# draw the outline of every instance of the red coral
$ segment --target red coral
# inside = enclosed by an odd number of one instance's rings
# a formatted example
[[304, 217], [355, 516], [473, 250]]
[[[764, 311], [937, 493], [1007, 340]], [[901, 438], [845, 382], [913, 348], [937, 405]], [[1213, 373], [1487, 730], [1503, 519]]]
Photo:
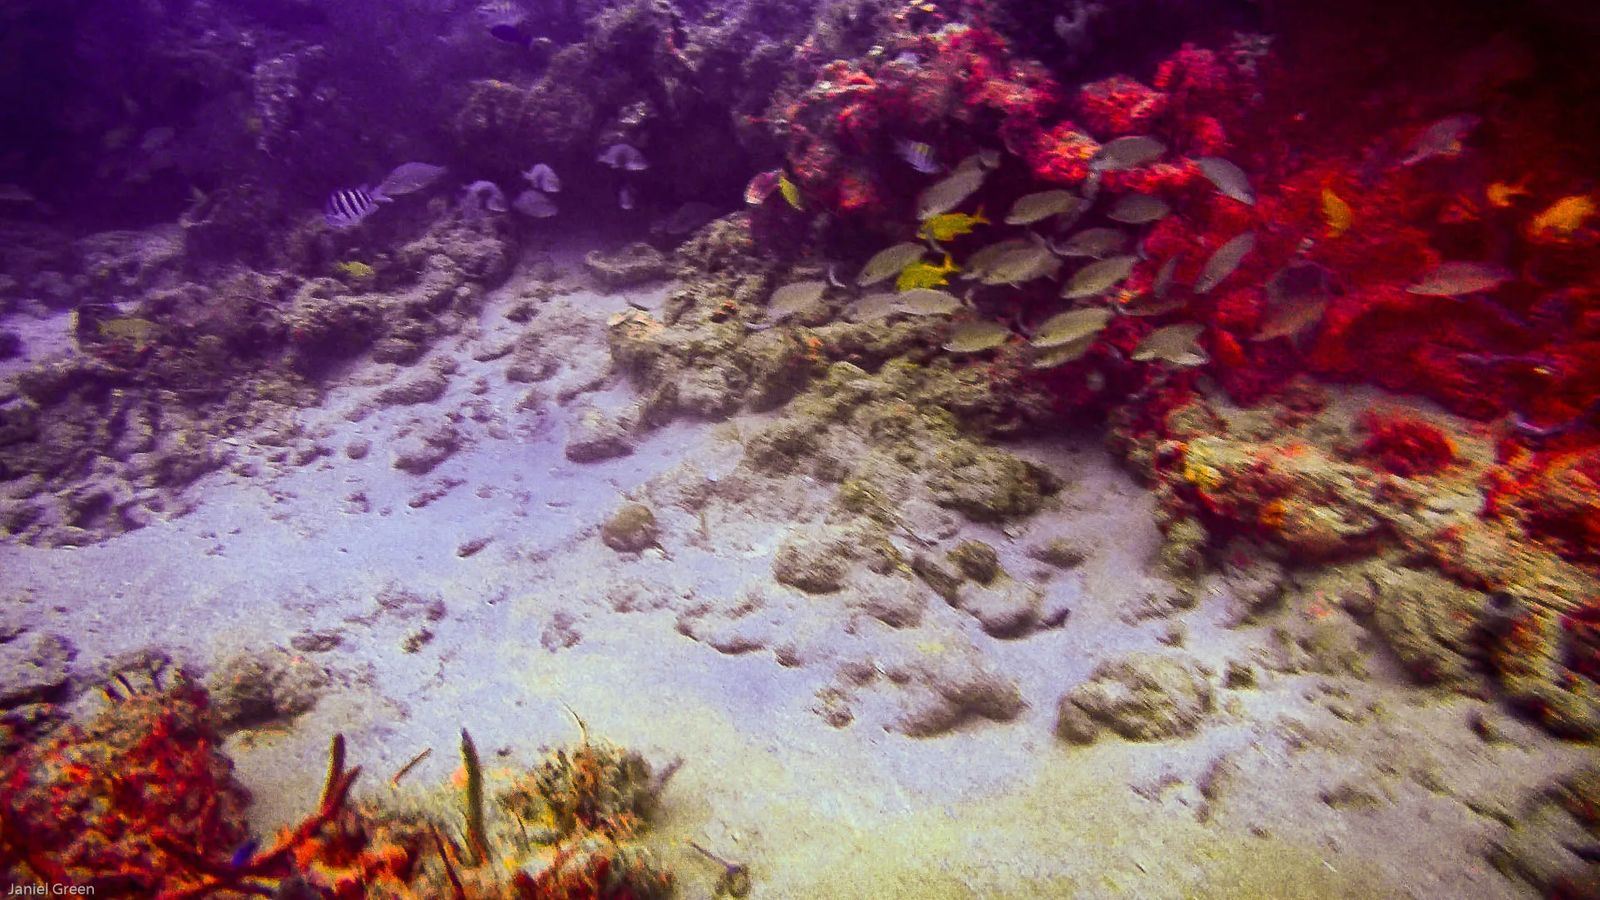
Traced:
[[1457, 451], [1454, 442], [1438, 426], [1416, 417], [1393, 411], [1367, 410], [1359, 421], [1368, 434], [1361, 448], [1361, 453], [1382, 468], [1394, 474], [1409, 477], [1438, 474], [1457, 460]]
[[1155, 118], [1166, 110], [1167, 96], [1131, 78], [1120, 75], [1085, 85], [1078, 95], [1077, 103], [1078, 111], [1091, 130], [1104, 136], [1113, 137], [1146, 132], [1150, 129]]

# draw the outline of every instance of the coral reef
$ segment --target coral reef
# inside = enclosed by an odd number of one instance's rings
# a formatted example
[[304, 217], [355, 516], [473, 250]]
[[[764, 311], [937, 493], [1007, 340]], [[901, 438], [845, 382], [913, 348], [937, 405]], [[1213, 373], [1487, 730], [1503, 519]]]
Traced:
[[[469, 735], [462, 733], [467, 849], [445, 836], [449, 825], [436, 814], [358, 800], [351, 793], [362, 769], [346, 767], [344, 739], [333, 739], [324, 790], [314, 813], [258, 850], [243, 820], [250, 796], [233, 778], [205, 691], [179, 672], [167, 687], [158, 668], [133, 683], [122, 673], [103, 688], [109, 704], [90, 721], [26, 741], [0, 764], [7, 790], [0, 806], [0, 873], [14, 882], [47, 880], [113, 893], [187, 900], [217, 896], [556, 898], [655, 898], [669, 895], [672, 877], [636, 839], [653, 811], [669, 769], [658, 774], [638, 755], [587, 737], [573, 750], [561, 749], [503, 789], [496, 804], [513, 820], [492, 836], [485, 826], [484, 777]], [[496, 853], [509, 848], [515, 858], [503, 867]]]

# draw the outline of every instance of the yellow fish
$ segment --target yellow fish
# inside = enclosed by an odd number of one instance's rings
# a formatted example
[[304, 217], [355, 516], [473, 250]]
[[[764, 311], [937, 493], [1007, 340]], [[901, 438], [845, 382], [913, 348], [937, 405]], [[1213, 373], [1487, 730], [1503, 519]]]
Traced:
[[1336, 238], [1347, 232], [1353, 223], [1353, 212], [1350, 206], [1331, 189], [1324, 187], [1321, 193], [1321, 203], [1322, 213], [1327, 225], [1327, 237]]
[[950, 274], [960, 270], [946, 253], [942, 264], [937, 266], [931, 263], [919, 261], [908, 266], [899, 274], [896, 284], [898, 290], [902, 292], [919, 288], [933, 288], [946, 285]]
[[156, 327], [154, 323], [146, 319], [134, 317], [118, 317], [99, 321], [96, 325], [98, 335], [104, 340], [130, 343], [138, 350], [142, 350], [154, 342]]
[[1590, 218], [1600, 211], [1591, 196], [1579, 194], [1561, 198], [1530, 220], [1528, 227], [1529, 234], [1534, 237], [1570, 238]]
[[937, 242], [948, 241], [956, 237], [970, 233], [979, 225], [990, 224], [990, 220], [984, 218], [981, 206], [975, 215], [953, 212], [937, 215], [925, 221], [919, 231], [920, 236]]
[[785, 173], [780, 173], [778, 180], [778, 188], [785, 201], [796, 210], [802, 210], [803, 206], [799, 188], [789, 179]]
[[1486, 188], [1486, 197], [1489, 203], [1496, 208], [1503, 209], [1512, 205], [1517, 198], [1526, 196], [1530, 193], [1525, 186], [1526, 178], [1514, 184], [1503, 182], [1494, 182]]

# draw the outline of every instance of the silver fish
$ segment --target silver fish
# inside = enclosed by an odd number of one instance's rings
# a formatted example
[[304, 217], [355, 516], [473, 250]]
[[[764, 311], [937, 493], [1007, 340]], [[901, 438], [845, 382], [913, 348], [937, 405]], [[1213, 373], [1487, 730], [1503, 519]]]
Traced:
[[911, 242], [903, 242], [884, 249], [873, 256], [863, 268], [857, 279], [858, 286], [867, 286], [875, 284], [895, 275], [910, 265], [922, 259], [927, 249], [922, 244]]
[[975, 353], [993, 349], [1002, 345], [1010, 338], [1012, 333], [1009, 328], [999, 323], [987, 320], [978, 320], [956, 324], [952, 329], [948, 341], [943, 345], [943, 349], [955, 353]]
[[820, 302], [828, 286], [825, 281], [814, 280], [787, 284], [775, 290], [770, 297], [767, 304], [767, 316], [775, 321], [782, 320], [805, 310]]
[[1107, 217], [1122, 224], [1139, 225], [1150, 224], [1166, 217], [1171, 212], [1168, 204], [1159, 198], [1144, 194], [1127, 194], [1120, 198], [1107, 213]]
[[917, 288], [897, 294], [900, 310], [915, 315], [949, 315], [963, 308], [960, 300], [948, 292], [930, 288]]
[[1209, 357], [1197, 342], [1205, 327], [1195, 323], [1183, 323], [1164, 327], [1151, 332], [1135, 348], [1130, 355], [1134, 361], [1162, 361], [1184, 367], [1201, 365], [1209, 361]]
[[519, 193], [511, 205], [517, 212], [532, 218], [546, 218], [554, 216], [558, 213], [558, 207], [548, 196], [536, 189], [529, 189]]
[[925, 142], [902, 139], [895, 142], [895, 153], [916, 171], [926, 174], [933, 174], [939, 172], [941, 168], [936, 159], [933, 147]]
[[330, 195], [324, 208], [324, 220], [331, 228], [346, 229], [354, 227], [376, 212], [380, 204], [388, 202], [389, 198], [370, 190], [365, 186], [356, 188], [337, 190]]
[[1154, 138], [1147, 136], [1130, 136], [1115, 139], [1101, 146], [1089, 161], [1089, 167], [1092, 172], [1116, 171], [1134, 168], [1153, 161], [1166, 152], [1166, 146]]
[[559, 193], [561, 189], [561, 180], [549, 165], [539, 162], [521, 174], [530, 184], [532, 188], [543, 193]]
[[1078, 299], [1097, 296], [1113, 288], [1131, 275], [1139, 260], [1135, 255], [1121, 255], [1093, 262], [1075, 272], [1064, 288], [1061, 296], [1066, 299]]
[[469, 217], [480, 216], [484, 210], [495, 212], [506, 212], [509, 208], [503, 191], [492, 181], [481, 180], [467, 185], [463, 191], [463, 203], [467, 208]]
[[1072, 192], [1063, 190], [1050, 190], [1029, 194], [1017, 199], [1005, 219], [1006, 224], [1019, 225], [1031, 224], [1041, 220], [1073, 211], [1084, 203], [1083, 199]]
[[1102, 258], [1118, 252], [1126, 246], [1127, 236], [1119, 230], [1110, 228], [1090, 228], [1073, 234], [1065, 243], [1052, 246], [1053, 251], [1064, 257], [1079, 257]]
[[1097, 307], [1082, 308], [1053, 315], [1039, 326], [1031, 341], [1033, 347], [1047, 349], [1063, 346], [1096, 334], [1108, 325], [1112, 317], [1110, 310]]
[[648, 162], [639, 150], [627, 144], [618, 143], [611, 145], [599, 154], [597, 161], [612, 168], [628, 171], [643, 171], [649, 168]]
[[1207, 261], [1194, 285], [1194, 291], [1198, 294], [1208, 293], [1236, 270], [1246, 256], [1255, 248], [1255, 232], [1244, 232], [1220, 246]]
[[386, 197], [394, 197], [418, 191], [428, 187], [446, 173], [445, 167], [419, 162], [411, 162], [400, 165], [388, 174], [373, 193]]
[[1400, 166], [1411, 166], [1433, 157], [1459, 155], [1463, 149], [1463, 140], [1482, 122], [1478, 116], [1470, 114], [1458, 114], [1438, 120], [1423, 131], [1412, 145], [1408, 154], [1401, 162]]
[[1514, 274], [1507, 268], [1494, 263], [1478, 262], [1444, 262], [1407, 288], [1408, 293], [1426, 296], [1449, 297], [1492, 291], [1514, 278]]
[[1197, 165], [1203, 174], [1217, 189], [1222, 195], [1252, 206], [1255, 202], [1254, 193], [1247, 174], [1235, 164], [1228, 160], [1218, 157], [1203, 157], [1196, 160]]
[[951, 210], [958, 206], [981, 186], [985, 174], [980, 166], [969, 169], [963, 169], [932, 185], [922, 192], [918, 200], [917, 218], [923, 221]]

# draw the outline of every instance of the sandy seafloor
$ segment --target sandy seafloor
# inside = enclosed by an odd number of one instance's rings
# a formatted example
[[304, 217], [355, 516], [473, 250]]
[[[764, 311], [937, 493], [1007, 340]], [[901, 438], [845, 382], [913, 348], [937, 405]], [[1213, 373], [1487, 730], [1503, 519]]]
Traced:
[[[1106, 658], [1155, 647], [1171, 619], [1128, 623], [1118, 610], [1148, 573], [1159, 544], [1150, 498], [1087, 433], [1020, 449], [1069, 482], [1059, 506], [1004, 531], [965, 523], [958, 534], [994, 543], [1006, 568], [1072, 609], [1066, 625], [1012, 641], [995, 640], [936, 599], [933, 605], [1020, 685], [1028, 710], [1009, 723], [978, 719], [945, 736], [917, 740], [881, 729], [870, 715], [837, 729], [813, 711], [828, 672], [776, 664], [771, 648], [726, 655], [677, 631], [671, 608], [620, 612], [614, 594], [630, 585], [681, 598], [771, 583], [771, 555], [792, 524], [796, 496], [718, 505], [703, 531], [693, 515], [658, 504], [662, 549], [622, 555], [601, 544], [597, 528], [621, 501], [652, 481], [715, 480], [734, 470], [742, 453], [727, 424], [680, 422], [643, 434], [631, 455], [599, 463], [570, 463], [562, 453], [569, 427], [590, 406], [620, 411], [635, 399], [625, 379], [610, 373], [604, 321], [615, 312], [661, 301], [667, 286], [610, 295], [580, 291], [551, 299], [527, 327], [501, 315], [531, 285], [521, 273], [491, 295], [478, 333], [444, 340], [419, 367], [450, 356], [458, 366], [442, 399], [348, 418], [394, 370], [360, 365], [338, 376], [323, 408], [303, 410], [298, 425], [329, 453], [304, 466], [266, 463], [272, 448], [238, 441], [234, 464], [186, 490], [193, 511], [85, 549], [0, 548], [7, 594], [25, 598], [25, 622], [69, 637], [83, 671], [112, 654], [153, 644], [201, 670], [240, 650], [260, 650], [310, 632], [337, 632], [342, 643], [312, 656], [333, 678], [316, 707], [287, 726], [236, 734], [228, 743], [262, 831], [302, 817], [316, 798], [330, 734], [347, 736], [350, 760], [372, 774], [357, 790], [390, 792], [388, 775], [427, 746], [435, 752], [406, 778], [415, 786], [447, 782], [463, 725], [499, 769], [536, 760], [541, 746], [577, 740], [567, 703], [599, 734], [662, 762], [681, 756], [649, 843], [677, 868], [680, 897], [709, 897], [716, 870], [685, 847], [691, 838], [751, 867], [757, 897], [1517, 897], [1528, 889], [1494, 871], [1481, 852], [1523, 798], [1578, 762], [1582, 753], [1501, 716], [1509, 741], [1488, 745], [1470, 733], [1468, 714], [1493, 704], [1417, 689], [1376, 649], [1364, 680], [1262, 672], [1259, 689], [1218, 694], [1232, 701], [1193, 738], [1140, 745], [1109, 736], [1081, 749], [1053, 737], [1057, 698]], [[1178, 618], [1187, 628], [1184, 650], [1215, 670], [1265, 644], [1266, 627], [1225, 627], [1226, 597], [1211, 596]], [[543, 329], [560, 369], [537, 388], [549, 401], [519, 410], [528, 386], [506, 383], [503, 362], [472, 359], [528, 329]], [[409, 422], [424, 428], [454, 416], [467, 443], [431, 473], [417, 477], [391, 467], [390, 441]], [[1095, 549], [1080, 569], [1059, 574], [1024, 556], [1023, 546], [1053, 536], [1075, 537]], [[1224, 756], [1240, 774], [1207, 798], [1199, 788]], [[349, 459], [343, 448], [361, 437], [373, 442], [365, 458]], [[1331, 802], [1360, 784], [1376, 802]], [[832, 486], [798, 496], [821, 512]], [[410, 653], [402, 645], [424, 628], [433, 635]], [[766, 417], [736, 416], [735, 428], [751, 428]], [[428, 602], [379, 604], [380, 594]]]

